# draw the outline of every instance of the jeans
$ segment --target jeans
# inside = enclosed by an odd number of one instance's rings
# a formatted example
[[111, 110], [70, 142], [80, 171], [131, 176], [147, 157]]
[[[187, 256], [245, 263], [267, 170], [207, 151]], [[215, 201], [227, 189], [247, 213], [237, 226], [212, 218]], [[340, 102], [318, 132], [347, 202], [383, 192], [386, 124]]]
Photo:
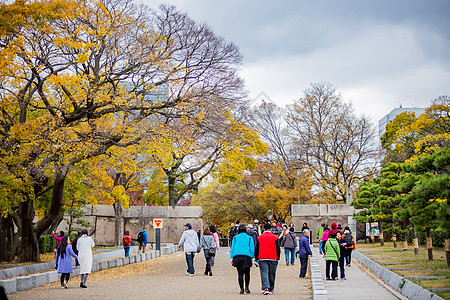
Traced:
[[207, 274], [212, 271], [211, 266], [211, 259], [212, 257], [205, 255], [206, 264], [205, 269], [205, 274]]
[[268, 261], [260, 260], [259, 264], [261, 280], [262, 287], [262, 291], [268, 289], [269, 291], [273, 291], [275, 282], [276, 272], [278, 261]]
[[300, 275], [298, 276], [302, 277], [305, 277], [307, 269], [308, 261], [308, 256], [307, 254], [305, 255], [300, 255], [300, 264], [301, 262]]
[[210, 266], [213, 267], [215, 262], [215, 256], [211, 257], [210, 258]]
[[340, 257], [339, 260], [340, 274], [340, 278], [345, 278], [345, 265], [344, 267], [345, 263], [344, 256]]
[[330, 265], [332, 265], [332, 267], [331, 278], [334, 279], [338, 278], [337, 270], [338, 262], [339, 261], [336, 261], [326, 260], [326, 278], [329, 279], [330, 277]]
[[321, 240], [319, 240], [319, 253], [322, 254], [323, 254], [322, 249], [322, 245], [323, 241]]
[[195, 270], [194, 271], [194, 266], [193, 261], [195, 253], [193, 252], [188, 252], [190, 253], [185, 253], [187, 265], [188, 268], [187, 271], [189, 274], [194, 274]]
[[284, 248], [285, 252], [286, 263], [290, 262], [289, 261], [289, 254], [291, 254], [290, 264], [293, 265], [294, 265], [295, 261], [295, 248]]
[[124, 245], [123, 248], [124, 246], [125, 256], [126, 257], [128, 257], [129, 256], [130, 246], [131, 245]]

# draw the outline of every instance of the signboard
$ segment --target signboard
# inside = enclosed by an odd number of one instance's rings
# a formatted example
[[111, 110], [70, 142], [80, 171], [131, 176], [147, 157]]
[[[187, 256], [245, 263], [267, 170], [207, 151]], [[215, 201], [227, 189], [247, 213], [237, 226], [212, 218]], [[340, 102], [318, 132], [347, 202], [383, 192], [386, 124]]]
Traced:
[[153, 222], [153, 228], [158, 229], [164, 228], [163, 227], [163, 219], [154, 219]]
[[[378, 223], [372, 223], [372, 231], [374, 236], [379, 236], [379, 234]], [[370, 235], [370, 227], [369, 223], [366, 223], [366, 236], [369, 237]]]

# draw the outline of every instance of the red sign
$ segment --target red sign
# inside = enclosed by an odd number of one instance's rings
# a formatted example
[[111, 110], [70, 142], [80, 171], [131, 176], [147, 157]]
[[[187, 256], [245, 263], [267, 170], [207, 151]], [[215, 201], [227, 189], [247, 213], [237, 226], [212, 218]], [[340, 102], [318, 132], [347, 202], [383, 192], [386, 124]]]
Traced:
[[163, 220], [161, 219], [154, 219], [153, 222], [153, 226], [155, 229], [158, 228], [163, 228]]

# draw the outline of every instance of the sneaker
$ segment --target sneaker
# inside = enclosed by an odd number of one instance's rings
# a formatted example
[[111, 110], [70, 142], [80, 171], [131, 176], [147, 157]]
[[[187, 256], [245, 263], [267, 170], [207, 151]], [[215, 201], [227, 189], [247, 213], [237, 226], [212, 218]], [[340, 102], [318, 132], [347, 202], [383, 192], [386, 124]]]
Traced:
[[346, 278], [344, 277], [342, 277], [341, 280], [346, 280]]
[[286, 262], [286, 266], [289, 266], [289, 262]]
[[351, 267], [351, 265], [349, 264], [346, 266]]
[[64, 289], [65, 288], [63, 283], [62, 285], [61, 283], [61, 289]]
[[68, 286], [67, 282], [64, 282], [64, 288], [66, 288], [67, 290]]
[[80, 287], [85, 288], [86, 288], [88, 287], [84, 284]]
[[247, 288], [244, 290], [246, 291], [244, 292], [249, 294], [250, 292], [249, 288]]
[[194, 276], [194, 274], [189, 274], [191, 273], [187, 274], [190, 276]]
[[273, 289], [271, 292], [269, 289], [269, 294], [274, 294], [274, 293]]
[[83, 283], [80, 283], [80, 287], [83, 287]]
[[268, 289], [265, 289], [262, 294], [263, 295], [268, 295], [270, 293]]

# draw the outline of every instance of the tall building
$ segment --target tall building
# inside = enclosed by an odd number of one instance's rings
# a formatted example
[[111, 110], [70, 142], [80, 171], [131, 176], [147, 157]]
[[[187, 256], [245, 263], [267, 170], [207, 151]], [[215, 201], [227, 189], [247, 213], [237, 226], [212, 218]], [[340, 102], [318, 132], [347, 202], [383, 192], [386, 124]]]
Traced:
[[410, 112], [414, 112], [416, 116], [417, 117], [423, 113], [424, 113], [426, 109], [424, 108], [406, 108], [401, 107], [393, 109], [389, 114], [388, 114], [381, 119], [379, 121], [379, 139], [385, 133], [386, 129], [386, 125], [390, 122], [394, 120], [397, 115], [401, 113], [406, 111]]

